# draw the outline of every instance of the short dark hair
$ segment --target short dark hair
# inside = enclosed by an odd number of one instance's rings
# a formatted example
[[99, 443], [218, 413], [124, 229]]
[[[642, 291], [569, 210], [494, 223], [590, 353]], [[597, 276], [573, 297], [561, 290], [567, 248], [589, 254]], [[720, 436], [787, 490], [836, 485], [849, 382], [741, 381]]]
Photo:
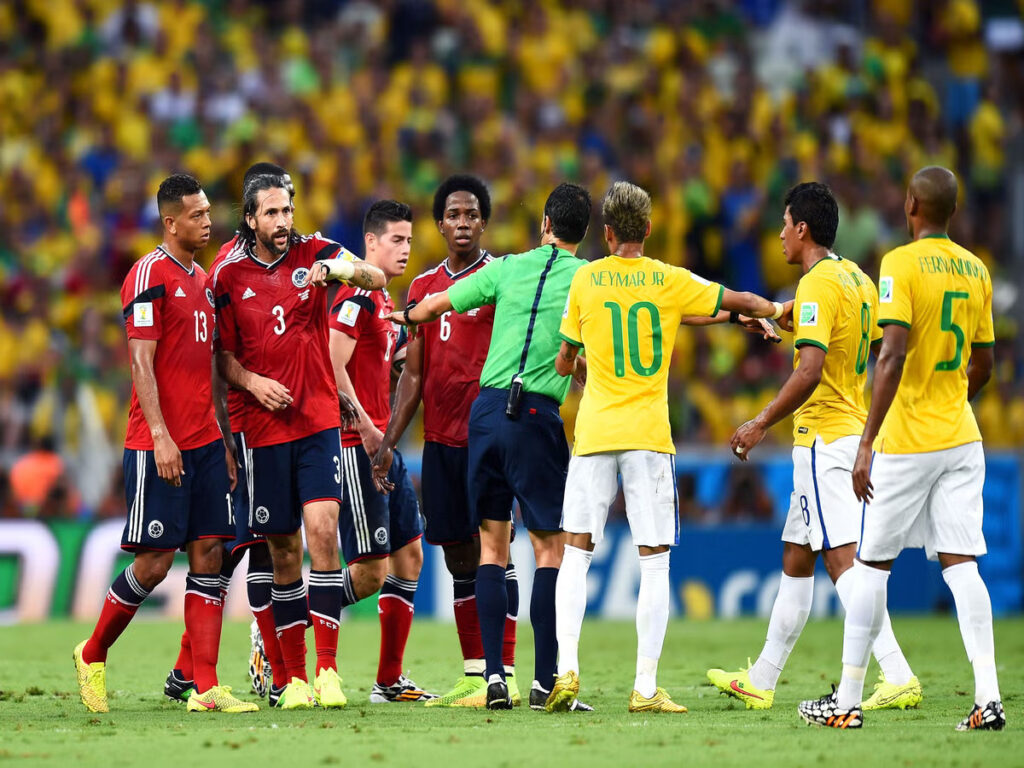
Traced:
[[591, 198], [589, 192], [581, 186], [570, 183], [562, 183], [551, 192], [544, 205], [544, 215], [550, 219], [553, 233], [558, 239], [571, 244], [579, 244], [586, 234], [591, 216]]
[[413, 219], [412, 210], [407, 204], [393, 200], [387, 199], [374, 202], [367, 211], [363, 220], [363, 234], [371, 232], [379, 237], [384, 234], [389, 224], [393, 222], [406, 221], [411, 223]]
[[276, 188], [287, 190], [283, 179], [280, 175], [268, 174], [261, 174], [251, 177], [244, 187], [241, 219], [238, 228], [240, 238], [251, 245], [256, 241], [255, 231], [248, 224], [246, 218], [250, 214], [255, 216], [257, 200], [259, 192]]
[[489, 220], [491, 215], [491, 200], [489, 191], [485, 183], [478, 177], [467, 174], [454, 174], [445, 179], [435, 192], [432, 210], [434, 221], [440, 221], [444, 216], [447, 199], [452, 193], [463, 191], [472, 194], [477, 198], [480, 208], [481, 218], [485, 221]]
[[169, 206], [173, 205], [180, 206], [185, 196], [197, 194], [203, 191], [200, 182], [192, 176], [185, 174], [174, 174], [164, 179], [159, 186], [157, 194], [158, 211], [163, 215]]
[[253, 177], [259, 175], [266, 175], [281, 176], [288, 175], [288, 172], [281, 166], [268, 162], [257, 162], [249, 167], [245, 172], [243, 178], [243, 190]]
[[839, 220], [838, 205], [828, 186], [819, 182], [806, 182], [794, 186], [787, 192], [784, 203], [789, 209], [794, 226], [800, 222], [806, 223], [813, 240], [817, 245], [830, 249], [834, 244]]

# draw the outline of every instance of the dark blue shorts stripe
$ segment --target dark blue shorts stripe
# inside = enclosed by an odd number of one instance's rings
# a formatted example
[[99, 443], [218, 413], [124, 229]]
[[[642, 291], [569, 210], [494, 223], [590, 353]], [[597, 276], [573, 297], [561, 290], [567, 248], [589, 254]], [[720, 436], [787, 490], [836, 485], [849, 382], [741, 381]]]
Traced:
[[816, 474], [816, 456], [815, 445], [811, 444], [811, 451], [812, 477], [814, 488], [817, 512], [823, 536], [823, 550], [829, 550], [831, 548], [826, 528], [824, 522]]

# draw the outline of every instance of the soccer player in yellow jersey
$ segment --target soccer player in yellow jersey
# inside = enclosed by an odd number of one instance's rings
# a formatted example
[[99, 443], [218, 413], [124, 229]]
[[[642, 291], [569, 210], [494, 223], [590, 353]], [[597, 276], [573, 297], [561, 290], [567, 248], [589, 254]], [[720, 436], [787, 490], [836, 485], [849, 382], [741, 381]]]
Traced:
[[[803, 269], [790, 317], [795, 340], [794, 371], [770, 404], [755, 418], [738, 428], [731, 441], [732, 450], [744, 462], [771, 426], [794, 413], [793, 485], [790, 510], [783, 532], [783, 572], [762, 651], [753, 665], [736, 672], [708, 669], [707, 678], [723, 692], [743, 701], [748, 709], [770, 709], [779, 676], [806, 623], [813, 603], [815, 566], [819, 550], [842, 603], [847, 606], [852, 586], [851, 572], [860, 531], [862, 505], [853, 493], [851, 474], [867, 413], [864, 395], [870, 346], [882, 337], [877, 322], [879, 301], [873, 281], [855, 264], [830, 252], [839, 223], [838, 206], [827, 186], [812, 181], [795, 186], [786, 194], [781, 238], [786, 261]], [[922, 692], [897, 642], [887, 615], [873, 649], [882, 670], [882, 679], [864, 709], [917, 706]]]
[[603, 201], [604, 236], [612, 255], [582, 266], [573, 277], [560, 330], [563, 340], [555, 368], [563, 377], [574, 373], [581, 348], [587, 349], [587, 381], [576, 421], [575, 444], [567, 475], [562, 515], [567, 541], [556, 585], [556, 631], [559, 649], [558, 677], [545, 706], [550, 711], [569, 710], [579, 692], [578, 640], [586, 605], [586, 578], [595, 545], [601, 541], [608, 510], [618, 490], [618, 474], [622, 476], [628, 518], [635, 544], [639, 549], [641, 575], [637, 613], [638, 651], [635, 685], [629, 700], [630, 712], [686, 712], [655, 681], [669, 613], [669, 547], [679, 542], [673, 443], [668, 418], [667, 386], [668, 366], [678, 326], [688, 316], [727, 320], [731, 310], [755, 318], [782, 316], [783, 306], [752, 294], [732, 292], [687, 271], [644, 256], [644, 241], [650, 233], [651, 199], [643, 189], [625, 182], [616, 182]]
[[864, 503], [861, 538], [845, 623], [842, 677], [838, 692], [799, 704], [799, 713], [807, 722], [829, 726], [861, 725], [859, 705], [870, 648], [884, 621], [888, 575], [893, 561], [904, 548], [924, 546], [929, 557], [940, 561], [943, 576], [953, 595], [965, 648], [975, 675], [975, 707], [956, 730], [1001, 729], [1005, 725], [996, 672], [990, 596], [977, 570], [976, 556], [987, 552], [982, 530], [982, 490], [986, 471], [980, 433], [969, 402], [990, 377], [993, 361], [992, 283], [987, 269], [977, 257], [948, 238], [947, 229], [957, 201], [957, 180], [950, 170], [932, 166], [918, 171], [911, 181], [904, 206], [912, 242], [884, 255], [880, 270], [880, 324], [885, 329], [873, 383], [872, 400], [853, 471], [853, 490]]

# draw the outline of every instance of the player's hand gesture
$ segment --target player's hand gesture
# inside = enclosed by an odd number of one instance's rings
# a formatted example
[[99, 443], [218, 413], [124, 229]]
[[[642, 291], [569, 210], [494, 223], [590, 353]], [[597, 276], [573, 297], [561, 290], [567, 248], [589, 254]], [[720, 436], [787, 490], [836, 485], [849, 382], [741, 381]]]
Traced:
[[776, 321], [781, 328], [788, 332], [793, 332], [794, 328], [793, 310], [795, 301], [791, 300], [783, 303], [783, 313]]
[[319, 287], [327, 287], [329, 272], [329, 267], [321, 261], [316, 261], [310, 268], [308, 273], [306, 279], [300, 287], [311, 285]]
[[387, 478], [393, 459], [393, 448], [383, 443], [372, 458], [373, 470], [373, 481], [378, 492], [383, 494], [390, 493], [394, 488], [394, 484]]
[[770, 320], [766, 318], [752, 318], [740, 315], [737, 322], [742, 327], [748, 332], [760, 335], [766, 340], [775, 343], [779, 343], [783, 340], [776, 332], [774, 326]]
[[731, 438], [730, 445], [733, 452], [741, 461], [747, 461], [750, 451], [763, 440], [766, 432], [765, 428], [758, 423], [757, 419], [752, 419], [739, 427]]
[[357, 426], [359, 419], [359, 412], [355, 404], [348, 395], [339, 390], [338, 394], [340, 411], [342, 424], [342, 429], [349, 429]]
[[184, 474], [183, 461], [180, 451], [171, 437], [165, 431], [154, 436], [154, 457], [159, 477], [168, 484], [177, 487], [181, 487], [181, 478]]
[[248, 387], [249, 392], [255, 397], [261, 405], [271, 411], [285, 410], [292, 402], [292, 398], [288, 389], [275, 380], [265, 377], [254, 375]]
[[872, 461], [872, 444], [862, 442], [859, 446], [852, 474], [853, 488], [856, 498], [866, 504], [870, 503], [873, 497], [873, 485], [870, 479], [870, 473]]
[[573, 379], [581, 389], [585, 387], [587, 376], [587, 365], [586, 358], [578, 356], [575, 359], [575, 367], [572, 375]]
[[367, 422], [359, 427], [360, 437], [361, 437], [364, 449], [371, 460], [375, 457], [380, 448], [383, 441], [383, 433], [372, 424], [367, 417]]

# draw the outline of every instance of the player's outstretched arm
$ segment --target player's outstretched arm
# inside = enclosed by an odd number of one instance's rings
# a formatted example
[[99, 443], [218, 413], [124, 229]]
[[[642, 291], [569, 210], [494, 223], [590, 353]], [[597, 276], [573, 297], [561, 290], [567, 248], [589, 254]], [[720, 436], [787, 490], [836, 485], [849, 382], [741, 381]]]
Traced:
[[419, 303], [411, 304], [403, 311], [393, 312], [389, 317], [392, 321], [404, 325], [415, 325], [432, 322], [448, 311], [452, 310], [453, 306], [447, 290], [441, 293], [430, 295]]
[[745, 316], [737, 312], [732, 312], [725, 310], [720, 310], [715, 316], [685, 316], [680, 319], [681, 324], [695, 327], [723, 324], [729, 322], [736, 324], [748, 332], [760, 335], [766, 340], [776, 343], [781, 343], [781, 337], [776, 333], [775, 328], [771, 321], [765, 318], [753, 318]]
[[386, 429], [379, 448], [372, 459], [375, 483], [379, 477], [386, 478], [391, 465], [393, 449], [403, 434], [419, 406], [422, 398], [422, 373], [424, 338], [422, 334], [417, 334], [406, 346], [405, 365], [397, 383], [395, 403]]
[[799, 364], [784, 384], [777, 395], [762, 411], [758, 416], [742, 425], [733, 435], [730, 442], [731, 449], [741, 461], [746, 461], [750, 452], [764, 437], [768, 429], [792, 413], [809, 398], [820, 382], [826, 353], [822, 348], [811, 345], [802, 345]]
[[875, 368], [870, 407], [852, 473], [853, 489], [858, 500], [869, 503], [873, 496], [873, 486], [870, 480], [870, 473], [873, 444], [887, 413], [894, 399], [901, 380], [907, 351], [908, 328], [898, 324], [888, 324], [884, 326], [882, 345]]
[[227, 470], [229, 479], [230, 490], [234, 491], [237, 485], [237, 450], [230, 423], [227, 406], [227, 385], [217, 369], [216, 357], [211, 355], [211, 386], [216, 418], [225, 445]]
[[340, 257], [333, 259], [316, 261], [311, 267], [304, 284], [325, 287], [329, 281], [342, 281], [369, 290], [386, 287], [387, 279], [382, 270], [375, 266], [363, 260], [356, 257], [347, 250], [342, 249]]
[[287, 387], [272, 379], [258, 375], [244, 368], [231, 351], [222, 349], [218, 349], [216, 354], [218, 371], [225, 381], [230, 385], [250, 392], [262, 406], [271, 411], [282, 410], [292, 403], [292, 397]]
[[751, 318], [768, 318], [773, 320], [781, 318], [785, 311], [785, 305], [777, 302], [773, 302], [750, 292], [735, 292], [724, 288], [722, 297], [721, 308], [727, 311], [734, 311]]
[[157, 340], [129, 339], [128, 343], [131, 362], [132, 379], [140, 406], [150, 430], [154, 445], [154, 457], [159, 477], [166, 482], [174, 486], [181, 486], [181, 477], [184, 473], [182, 457], [180, 451], [168, 432], [160, 405], [154, 362], [158, 344]]
[[994, 366], [994, 354], [992, 346], [986, 347], [972, 347], [971, 354], [967, 369], [968, 385], [968, 401], [972, 400], [989, 380]]

